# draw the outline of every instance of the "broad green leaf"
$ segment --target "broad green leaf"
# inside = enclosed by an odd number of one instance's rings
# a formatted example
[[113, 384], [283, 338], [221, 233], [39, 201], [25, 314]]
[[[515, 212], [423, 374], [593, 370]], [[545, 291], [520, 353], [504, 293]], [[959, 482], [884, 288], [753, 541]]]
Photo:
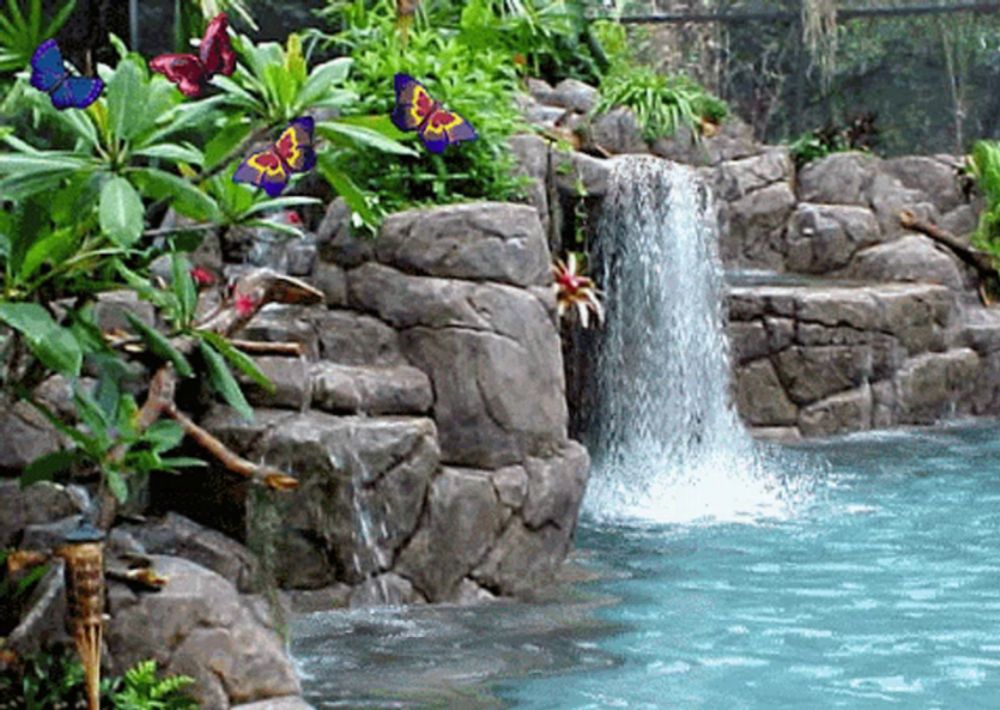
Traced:
[[291, 207], [320, 204], [321, 200], [312, 197], [290, 196], [289, 197], [269, 198], [255, 204], [248, 209], [241, 213], [241, 218], [246, 218], [262, 212], [275, 211], [285, 209]]
[[126, 313], [127, 318], [132, 326], [144, 339], [152, 352], [164, 359], [173, 363], [179, 375], [183, 377], [190, 377], [193, 373], [193, 369], [184, 355], [173, 346], [165, 336], [132, 314]]
[[312, 70], [299, 93], [297, 100], [297, 108], [301, 111], [307, 109], [329, 97], [332, 87], [342, 84], [348, 76], [352, 63], [351, 58], [341, 57], [319, 65]]
[[238, 349], [222, 336], [216, 333], [208, 331], [197, 331], [199, 335], [213, 346], [233, 365], [270, 393], [275, 393], [275, 386], [258, 367], [253, 359]]
[[248, 421], [253, 421], [253, 410], [247, 402], [240, 388], [221, 355], [209, 345], [205, 339], [199, 339], [199, 346], [209, 371], [209, 379], [213, 389], [223, 397], [229, 405]]
[[57, 372], [71, 376], [79, 375], [82, 363], [82, 351], [71, 331], [58, 325], [41, 305], [30, 303], [0, 303], [0, 320], [22, 333], [29, 347], [35, 355], [44, 365]]
[[[224, 101], [224, 96], [215, 96], [210, 98], [192, 102], [186, 102], [175, 105], [172, 109], [155, 118], [155, 123], [157, 130], [143, 137], [141, 145], [153, 145], [159, 143], [175, 133], [185, 130], [214, 118]], [[174, 86], [157, 74], [152, 80], [151, 87], [161, 83], [164, 90], [174, 91]]]
[[301, 238], [303, 235], [302, 230], [295, 226], [281, 222], [262, 219], [252, 219], [248, 220], [240, 220], [239, 225], [246, 227], [259, 227], [284, 235]]
[[132, 180], [143, 193], [156, 200], [171, 199], [171, 204], [178, 213], [199, 221], [221, 221], [221, 216], [218, 206], [212, 198], [184, 178], [153, 168], [138, 168], [129, 173]]
[[79, 239], [74, 229], [68, 227], [54, 231], [34, 242], [28, 250], [21, 265], [19, 278], [22, 282], [30, 278], [41, 265], [47, 261], [57, 264], [74, 254], [79, 244]]
[[176, 312], [180, 310], [180, 305], [173, 293], [161, 290], [151, 286], [148, 280], [124, 266], [121, 262], [116, 260], [114, 266], [118, 272], [129, 286], [138, 294], [140, 298], [149, 302], [161, 309], [170, 312]]
[[109, 117], [109, 129], [112, 136], [126, 140], [130, 139], [137, 131], [136, 112], [146, 110], [146, 93], [142, 73], [138, 66], [128, 58], [120, 61], [116, 70], [108, 85], [106, 93]]
[[231, 152], [250, 135], [253, 126], [248, 122], [239, 121], [228, 125], [216, 134], [205, 146], [204, 159], [204, 167], [210, 170], [216, 167], [220, 161], [229, 157]]
[[59, 450], [40, 456], [27, 465], [19, 480], [19, 484], [22, 489], [30, 485], [43, 481], [51, 481], [59, 474], [69, 469], [78, 455], [73, 450]]
[[102, 231], [113, 241], [124, 247], [132, 246], [142, 235], [144, 224], [144, 208], [141, 199], [131, 184], [124, 178], [116, 177], [106, 182], [101, 192], [99, 215]]
[[91, 436], [99, 442], [99, 447], [103, 450], [109, 449], [113, 443], [112, 421], [89, 392], [77, 386], [74, 392], [73, 399], [77, 415], [82, 423], [86, 425], [90, 431]]
[[176, 163], [179, 162], [201, 165], [205, 161], [205, 157], [200, 150], [189, 144], [183, 145], [164, 143], [151, 146], [134, 151], [133, 154], [139, 156], [168, 160]]
[[265, 105], [258, 99], [241, 87], [241, 86], [231, 79], [222, 75], [217, 75], [212, 78], [211, 83], [222, 89], [226, 93], [219, 99], [223, 102], [231, 106], [248, 109], [248, 110], [262, 115], [266, 110]]
[[182, 441], [185, 435], [184, 431], [178, 423], [171, 420], [161, 420], [156, 422], [148, 428], [141, 438], [145, 441], [148, 442], [155, 453], [162, 453], [170, 450], [178, 446]]
[[362, 126], [336, 122], [324, 122], [317, 125], [317, 131], [320, 135], [337, 144], [342, 145], [374, 148], [383, 152], [399, 155], [415, 156], [419, 154], [416, 151], [377, 131]]
[[0, 154], [0, 175], [18, 175], [49, 172], [64, 172], [68, 173], [88, 167], [89, 161], [77, 156], [50, 151], [50, 152], [38, 152], [30, 154]]

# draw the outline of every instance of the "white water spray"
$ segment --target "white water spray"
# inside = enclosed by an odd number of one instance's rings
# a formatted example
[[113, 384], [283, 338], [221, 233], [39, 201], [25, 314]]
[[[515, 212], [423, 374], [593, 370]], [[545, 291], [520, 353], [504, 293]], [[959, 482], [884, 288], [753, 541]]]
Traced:
[[722, 312], [723, 274], [717, 252], [718, 238], [710, 191], [691, 169], [657, 158], [631, 157], [616, 160], [599, 225], [595, 265], [606, 297], [607, 319], [597, 347], [596, 397], [586, 434], [595, 464], [586, 502], [588, 512], [600, 519], [643, 519], [663, 523], [749, 520], [786, 515], [802, 491], [793, 490], [786, 478], [769, 472], [786, 470], [750, 438], [729, 402], [729, 351]]

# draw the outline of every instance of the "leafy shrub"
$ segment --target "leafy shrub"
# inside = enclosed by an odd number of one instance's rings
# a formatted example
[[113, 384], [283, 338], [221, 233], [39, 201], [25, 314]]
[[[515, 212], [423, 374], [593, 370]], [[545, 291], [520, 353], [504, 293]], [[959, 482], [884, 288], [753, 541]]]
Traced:
[[869, 151], [875, 148], [879, 139], [879, 132], [875, 124], [875, 113], [859, 113], [841, 125], [830, 123], [821, 128], [804, 133], [789, 144], [790, 151], [798, 167], [836, 152], [859, 150]]
[[68, 19], [75, 7], [76, 0], [67, 0], [61, 4], [49, 20], [43, 22], [43, 0], [29, 0], [27, 10], [22, 7], [23, 0], [7, 0], [7, 12], [0, 8], [0, 72], [7, 72], [17, 70], [27, 65], [35, 50], [44, 41], [55, 36]]
[[969, 167], [985, 200], [985, 207], [981, 215], [977, 230], [973, 236], [973, 242], [977, 247], [989, 252], [1000, 260], [1000, 141], [983, 141], [976, 142], [969, 160]]

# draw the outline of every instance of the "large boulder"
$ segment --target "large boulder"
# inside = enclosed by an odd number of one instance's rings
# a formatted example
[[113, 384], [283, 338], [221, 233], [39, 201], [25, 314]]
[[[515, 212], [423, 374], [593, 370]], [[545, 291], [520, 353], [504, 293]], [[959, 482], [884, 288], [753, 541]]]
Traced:
[[836, 270], [847, 266], [856, 251], [875, 244], [882, 240], [878, 222], [870, 210], [857, 206], [823, 205], [800, 203], [791, 218], [786, 236], [787, 246], [786, 267], [792, 271], [818, 274]]
[[225, 710], [236, 704], [300, 695], [301, 690], [294, 666], [278, 633], [258, 619], [259, 611], [243, 600], [233, 585], [221, 576], [190, 561], [170, 556], [152, 556], [152, 561], [157, 572], [168, 579], [168, 584], [158, 593], [136, 594], [123, 584], [112, 582], [109, 586], [108, 598], [111, 617], [104, 636], [117, 673], [151, 657], [165, 674], [188, 674], [197, 682], [187, 691], [202, 707]]
[[884, 244], [880, 244], [858, 252], [846, 273], [851, 277], [881, 282], [892, 281], [932, 283], [944, 285], [954, 290], [961, 290], [964, 285], [963, 275], [955, 259], [948, 253], [937, 247], [933, 241], [923, 235], [910, 235]]
[[56, 522], [83, 512], [87, 509], [90, 503], [89, 498], [85, 490], [77, 486], [64, 486], [47, 482], [37, 483], [22, 489], [17, 480], [0, 480], [0, 550], [20, 543], [22, 534], [28, 527]]
[[632, 110], [625, 107], [616, 107], [610, 111], [602, 114], [593, 119], [590, 128], [591, 133], [590, 137], [594, 144], [614, 154], [640, 154], [649, 152], [649, 148], [642, 134], [642, 130]]
[[884, 164], [886, 170], [900, 181], [905, 187], [922, 192], [936, 207], [942, 214], [959, 206], [965, 201], [959, 179], [959, 170], [955, 160], [950, 156], [905, 156], [886, 160]]
[[871, 154], [856, 152], [843, 152], [833, 154], [808, 164], [798, 174], [798, 196], [801, 201], [813, 203], [838, 204], [869, 206], [868, 190], [880, 168], [880, 160]]

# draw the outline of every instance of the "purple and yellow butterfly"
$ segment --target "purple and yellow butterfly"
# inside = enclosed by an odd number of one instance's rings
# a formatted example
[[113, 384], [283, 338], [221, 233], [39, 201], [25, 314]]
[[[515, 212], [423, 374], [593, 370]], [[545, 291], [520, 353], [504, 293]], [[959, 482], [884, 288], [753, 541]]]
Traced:
[[316, 154], [313, 145], [314, 119], [307, 116], [294, 119], [282, 133], [276, 142], [265, 150], [252, 154], [240, 164], [233, 176], [233, 183], [248, 183], [263, 188], [270, 197], [277, 197], [286, 186], [293, 173], [306, 173], [316, 165]]
[[48, 93], [54, 107], [59, 110], [70, 108], [85, 108], [94, 102], [102, 92], [104, 85], [103, 80], [96, 78], [72, 76], [67, 69], [60, 51], [55, 40], [49, 39], [37, 47], [31, 59], [32, 72], [30, 82], [34, 88]]
[[433, 99], [421, 83], [407, 74], [397, 73], [394, 78], [396, 105], [391, 115], [391, 119], [395, 126], [402, 131], [416, 131], [429, 151], [436, 154], [442, 153], [448, 145], [477, 139], [477, 133], [467, 121], [458, 114], [445, 109], [440, 102]]

